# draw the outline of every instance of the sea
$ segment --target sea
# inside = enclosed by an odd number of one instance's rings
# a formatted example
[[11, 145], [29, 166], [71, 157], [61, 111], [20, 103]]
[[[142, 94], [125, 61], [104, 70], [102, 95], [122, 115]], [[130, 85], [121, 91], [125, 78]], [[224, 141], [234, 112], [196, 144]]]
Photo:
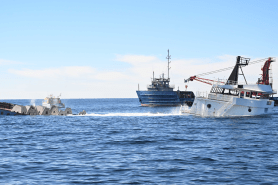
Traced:
[[[133, 99], [62, 99], [67, 107], [71, 107], [74, 115], [84, 110], [88, 115], [81, 116], [77, 115], [65, 116], [0, 116], [0, 184], [150, 184], [268, 184], [278, 184], [278, 107], [274, 108], [274, 113], [270, 115], [249, 117], [223, 118], [199, 117], [180, 112], [180, 107], [141, 107], [137, 98]], [[42, 100], [0, 100], [7, 102], [23, 105], [41, 105]]]

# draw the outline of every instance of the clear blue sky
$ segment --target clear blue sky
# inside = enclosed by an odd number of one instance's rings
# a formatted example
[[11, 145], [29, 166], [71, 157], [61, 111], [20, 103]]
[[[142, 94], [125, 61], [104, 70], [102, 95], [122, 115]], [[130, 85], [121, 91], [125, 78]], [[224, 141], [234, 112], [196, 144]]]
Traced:
[[[72, 1], [68, 0], [52, 1], [0, 1], [0, 74], [3, 90], [0, 94], [0, 98], [43, 98], [49, 93], [56, 93], [61, 92], [65, 98], [91, 98], [136, 97], [135, 90], [139, 81], [144, 87], [149, 81], [145, 76], [133, 75], [137, 67], [131, 62], [124, 62], [119, 59], [125, 56], [152, 56], [161, 61], [166, 66], [165, 56], [169, 47], [173, 60], [207, 59], [212, 61], [219, 56], [228, 55], [234, 56], [241, 55], [256, 58], [263, 58], [277, 55], [278, 12], [277, 14], [278, 1], [238, 0], [217, 1], [213, 0], [179, 1], [153, 0], [141, 1], [92, 1]], [[55, 76], [48, 79], [44, 76], [38, 78], [26, 75], [31, 70], [35, 75], [42, 72], [49, 72], [50, 76], [55, 69], [63, 73], [64, 67], [78, 67], [91, 68], [91, 72], [99, 75], [109, 76], [115, 72], [119, 75], [124, 74], [118, 81], [102, 80], [98, 77], [89, 75], [81, 77], [80, 74]], [[182, 85], [183, 76], [172, 80]], [[106, 86], [110, 86], [116, 94], [105, 93], [110, 89]], [[149, 71], [155, 70], [157, 66], [153, 66]], [[193, 74], [185, 74], [184, 78], [188, 76]], [[58, 78], [62, 81], [60, 85]]]

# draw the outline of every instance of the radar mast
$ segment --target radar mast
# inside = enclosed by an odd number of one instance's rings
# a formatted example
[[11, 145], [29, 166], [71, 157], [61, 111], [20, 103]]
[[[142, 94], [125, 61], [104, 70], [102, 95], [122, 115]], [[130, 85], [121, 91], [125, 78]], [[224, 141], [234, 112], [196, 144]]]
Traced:
[[169, 48], [168, 51], [168, 56], [165, 58], [168, 59], [168, 78], [169, 80], [169, 71], [171, 67], [169, 67], [169, 63], [170, 65], [171, 61], [169, 61], [171, 59], [171, 55], [169, 55]]

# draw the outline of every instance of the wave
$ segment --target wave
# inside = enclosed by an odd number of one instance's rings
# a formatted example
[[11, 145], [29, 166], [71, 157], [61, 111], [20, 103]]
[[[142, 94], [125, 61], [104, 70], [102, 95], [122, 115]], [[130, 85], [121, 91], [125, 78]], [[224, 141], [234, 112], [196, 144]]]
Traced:
[[153, 113], [147, 112], [149, 113], [103, 113], [105, 114], [99, 113], [92, 113], [84, 115], [72, 115], [75, 116], [85, 116], [102, 117], [153, 117], [158, 116], [156, 117], [169, 116], [178, 116], [185, 115], [179, 112], [177, 113]]

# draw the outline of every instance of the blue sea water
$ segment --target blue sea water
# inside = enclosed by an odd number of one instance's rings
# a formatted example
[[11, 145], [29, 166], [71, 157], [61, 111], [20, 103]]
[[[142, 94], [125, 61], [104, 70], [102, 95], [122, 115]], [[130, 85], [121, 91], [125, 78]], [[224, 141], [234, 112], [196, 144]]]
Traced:
[[[0, 116], [0, 184], [134, 184], [278, 184], [278, 108], [275, 108], [274, 114], [265, 116], [230, 118], [204, 118], [180, 113], [178, 107], [141, 107], [137, 99], [70, 99], [62, 101], [68, 106], [72, 108], [74, 114], [84, 110], [89, 114], [85, 116]], [[42, 100], [5, 100], [8, 102], [25, 105], [29, 105], [33, 103], [40, 104]]]

